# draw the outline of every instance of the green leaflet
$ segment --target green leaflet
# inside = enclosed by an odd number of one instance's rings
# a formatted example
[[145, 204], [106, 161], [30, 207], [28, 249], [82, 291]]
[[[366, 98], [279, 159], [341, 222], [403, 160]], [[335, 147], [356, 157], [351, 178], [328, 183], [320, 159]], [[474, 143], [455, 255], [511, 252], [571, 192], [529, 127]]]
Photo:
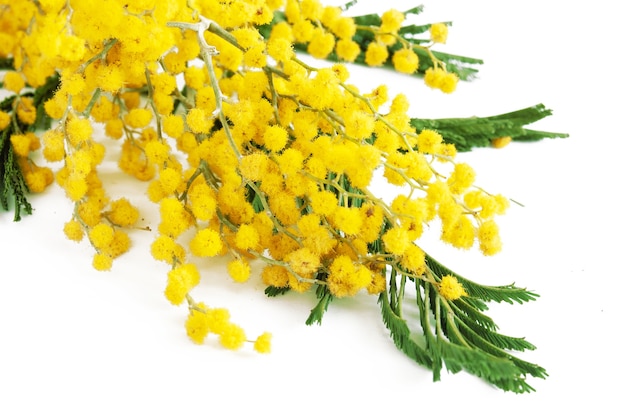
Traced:
[[269, 286], [265, 288], [264, 293], [269, 297], [276, 297], [284, 294], [290, 291], [290, 287], [281, 287], [281, 288], [273, 286]]
[[[14, 119], [5, 129], [0, 132], [0, 206], [4, 211], [14, 210], [14, 221], [20, 221], [22, 212], [32, 215], [32, 207], [27, 198], [29, 190], [19, 166], [10, 141], [11, 135], [39, 129], [46, 129], [50, 127], [51, 120], [45, 112], [43, 105], [54, 93], [59, 84], [59, 77], [56, 75], [48, 78], [45, 84], [39, 87], [32, 92], [28, 92], [22, 95], [33, 97], [33, 103], [37, 111], [36, 121], [33, 125], [28, 126], [21, 123], [13, 113], [13, 108], [17, 95], [11, 95], [0, 102], [0, 110], [9, 113]], [[0, 62], [1, 66], [5, 62]]]
[[382, 318], [384, 323], [389, 330], [392, 338], [396, 346], [410, 358], [422, 365], [428, 368], [432, 368], [433, 364], [431, 356], [411, 338], [411, 332], [406, 322], [391, 305], [388, 296], [387, 290], [379, 295], [379, 302], [381, 309]]
[[[533, 392], [534, 388], [527, 382], [527, 377], [546, 378], [548, 373], [542, 367], [515, 357], [509, 351], [533, 350], [535, 346], [524, 339], [500, 334], [493, 320], [482, 313], [486, 308], [485, 301], [517, 301], [534, 299], [536, 295], [513, 286], [494, 287], [479, 285], [463, 279], [463, 283], [470, 295], [453, 301], [441, 297], [434, 282], [430, 280], [414, 279], [392, 271], [388, 290], [379, 296], [383, 321], [389, 330], [390, 335], [397, 347], [413, 360], [431, 369], [434, 381], [440, 380], [442, 369], [454, 373], [464, 370], [503, 390], [518, 393]], [[404, 285], [411, 280], [415, 286], [415, 301], [419, 311], [419, 324], [422, 330], [421, 334], [412, 333], [402, 313], [402, 304], [410, 300], [405, 295]], [[456, 275], [427, 255], [428, 274], [438, 282], [446, 274]], [[425, 346], [417, 345], [416, 337], [424, 340]]]
[[569, 134], [540, 131], [528, 129], [524, 126], [540, 120], [552, 114], [551, 110], [547, 109], [542, 103], [537, 105], [511, 112], [493, 116], [483, 117], [426, 119], [411, 118], [411, 125], [418, 131], [429, 129], [437, 131], [442, 135], [445, 142], [454, 144], [459, 151], [468, 151], [474, 148], [490, 146], [493, 139], [506, 136], [510, 136], [515, 141], [535, 141], [547, 138], [566, 138]]
[[32, 207], [26, 197], [28, 190], [25, 180], [17, 163], [10, 141], [10, 127], [7, 128], [1, 132], [0, 139], [0, 206], [7, 212], [11, 207], [10, 201], [13, 200], [14, 221], [20, 221], [22, 211], [28, 214], [32, 214]]
[[311, 325], [315, 323], [321, 325], [322, 321], [322, 317], [327, 310], [333, 298], [332, 294], [330, 292], [326, 286], [318, 285], [316, 291], [316, 295], [319, 300], [316, 306], [312, 309], [310, 314], [306, 321], [306, 325]]
[[522, 303], [536, 299], [540, 296], [523, 288], [516, 287], [513, 284], [504, 286], [492, 286], [482, 285], [466, 279], [447, 268], [428, 255], [426, 255], [426, 262], [429, 269], [438, 276], [451, 275], [455, 277], [463, 286], [467, 292], [470, 298], [477, 298], [484, 301], [506, 302], [511, 304], [515, 302]]

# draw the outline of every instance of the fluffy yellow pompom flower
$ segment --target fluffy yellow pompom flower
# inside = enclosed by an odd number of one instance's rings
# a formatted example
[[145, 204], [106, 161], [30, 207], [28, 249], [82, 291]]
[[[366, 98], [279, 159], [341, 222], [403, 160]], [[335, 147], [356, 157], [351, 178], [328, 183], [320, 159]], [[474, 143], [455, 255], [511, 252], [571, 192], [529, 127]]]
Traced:
[[285, 38], [277, 37], [271, 37], [267, 44], [267, 50], [268, 54], [278, 62], [287, 62], [293, 57], [295, 53], [293, 49], [293, 45], [291, 41]]
[[230, 314], [228, 310], [224, 308], [211, 308], [206, 310], [207, 318], [208, 319], [209, 331], [216, 334], [220, 334], [224, 332], [227, 327], [230, 323]]
[[390, 253], [398, 255], [402, 255], [409, 247], [411, 242], [408, 234], [407, 230], [398, 227], [394, 227], [389, 230], [383, 235], [382, 239], [385, 245], [385, 247]]
[[381, 22], [380, 29], [381, 34], [377, 36], [380, 41], [387, 45], [392, 45], [397, 42], [395, 35], [401, 27], [405, 17], [403, 13], [395, 9], [391, 9], [382, 14], [381, 18]]
[[244, 53], [243, 60], [245, 66], [255, 68], [261, 68], [265, 66], [267, 62], [267, 56], [265, 52], [265, 43], [260, 43], [255, 45], [249, 49]]
[[101, 249], [105, 248], [112, 243], [114, 234], [114, 229], [109, 225], [105, 223], [101, 223], [93, 227], [89, 232], [89, 238], [93, 246], [97, 249]]
[[339, 255], [334, 260], [329, 269], [328, 284], [329, 289], [333, 295], [338, 297], [353, 296], [360, 290], [369, 286], [372, 280], [372, 276], [368, 269], [361, 265], [355, 265], [350, 257], [346, 255]]
[[223, 243], [219, 233], [215, 230], [208, 228], [198, 231], [194, 236], [190, 242], [189, 247], [192, 253], [193, 254], [200, 257], [212, 257], [218, 255], [223, 249]]
[[467, 190], [473, 183], [476, 175], [472, 167], [466, 163], [457, 163], [454, 168], [452, 173], [447, 180], [450, 191], [454, 194], [460, 194]]
[[463, 296], [467, 296], [467, 293], [463, 287], [458, 281], [456, 277], [450, 275], [446, 275], [442, 277], [439, 288], [439, 293], [446, 299], [452, 301], [458, 299]]
[[204, 304], [197, 304], [198, 309], [191, 308], [185, 323], [185, 328], [188, 336], [195, 344], [202, 344], [209, 332], [209, 322], [207, 314], [202, 310], [197, 310], [200, 309], [204, 309]]
[[93, 127], [88, 119], [73, 117], [67, 121], [66, 127], [65, 125], [67, 136], [71, 145], [75, 147], [79, 147], [80, 143], [90, 140], [93, 133]]
[[442, 219], [442, 225], [441, 240], [448, 243], [457, 248], [462, 249], [468, 249], [473, 246], [476, 234], [474, 225], [470, 219], [466, 216], [458, 212], [456, 215], [444, 216], [440, 209], [440, 216]]
[[283, 149], [287, 143], [289, 137], [287, 132], [284, 128], [279, 125], [273, 125], [268, 127], [265, 131], [263, 135], [264, 144], [266, 148], [272, 151], [277, 152]]
[[294, 251], [288, 254], [285, 258], [289, 263], [291, 269], [302, 276], [308, 276], [317, 270], [321, 263], [320, 257], [309, 249], [305, 247]]
[[210, 220], [215, 216], [217, 208], [217, 202], [215, 192], [205, 183], [200, 183], [193, 186], [188, 193], [188, 197], [191, 204], [191, 210], [196, 219], [202, 221], [206, 221]]
[[109, 219], [116, 225], [126, 227], [135, 224], [139, 217], [139, 213], [137, 209], [125, 198], [121, 198], [111, 203], [111, 208], [108, 214]]
[[187, 87], [197, 90], [201, 89], [204, 86], [207, 79], [205, 69], [195, 66], [190, 66], [185, 69], [184, 76], [185, 83]]
[[420, 152], [433, 154], [434, 153], [438, 153], [440, 146], [443, 141], [443, 137], [437, 132], [433, 130], [425, 129], [418, 134], [417, 141], [418, 148]]
[[66, 222], [64, 226], [64, 232], [67, 238], [73, 241], [80, 241], [84, 238], [84, 233], [83, 229], [81, 225], [78, 221], [74, 220], [69, 220], [71, 221]]
[[354, 207], [349, 207], [341, 206], [336, 208], [332, 214], [330, 220], [333, 225], [348, 235], [358, 235], [360, 231], [363, 221], [363, 216], [359, 209]]
[[0, 110], [0, 131], [4, 130], [9, 124], [11, 121], [11, 115], [4, 111]]
[[442, 92], [447, 93], [451, 93], [455, 91], [457, 86], [458, 81], [459, 79], [457, 75], [453, 73], [446, 73], [446, 74], [441, 81], [439, 88]]
[[14, 134], [10, 136], [10, 140], [13, 150], [17, 155], [25, 157], [29, 155], [30, 149], [30, 142], [31, 140], [29, 136], [25, 134]]
[[144, 151], [146, 157], [150, 163], [158, 165], [162, 165], [169, 157], [170, 148], [167, 143], [156, 140], [152, 140], [145, 145]]
[[233, 260], [228, 263], [227, 268], [229, 274], [233, 280], [239, 283], [245, 282], [249, 279], [251, 270], [248, 262], [240, 258], [238, 258]]
[[339, 38], [343, 40], [352, 38], [356, 32], [356, 24], [353, 18], [349, 17], [339, 17], [332, 25], [332, 30], [335, 35]]
[[185, 251], [183, 247], [178, 244], [175, 240], [168, 236], [164, 235], [161, 235], [155, 239], [151, 245], [150, 250], [153, 257], [157, 260], [172, 264], [175, 260], [182, 262], [185, 258]]
[[258, 232], [254, 226], [247, 224], [242, 224], [236, 234], [235, 239], [235, 244], [240, 250], [256, 249], [260, 242], [260, 237]]
[[63, 160], [65, 154], [64, 141], [64, 137], [63, 133], [57, 130], [47, 130], [42, 136], [43, 146], [43, 155], [45, 159], [51, 162], [55, 162]]
[[200, 108], [194, 108], [188, 111], [186, 118], [187, 125], [192, 132], [198, 134], [205, 134], [209, 132], [212, 125], [212, 121], [207, 114], [204, 109]]
[[105, 132], [108, 137], [115, 139], [119, 139], [123, 136], [124, 132], [124, 124], [122, 120], [117, 118], [113, 119], [107, 121], [105, 125]]
[[320, 28], [316, 28], [314, 31], [313, 36], [307, 48], [307, 52], [312, 56], [319, 59], [323, 59], [327, 57], [333, 50], [335, 45], [335, 37], [330, 33]]
[[386, 45], [382, 43], [375, 42], [371, 42], [368, 46], [366, 50], [365, 57], [365, 61], [367, 65], [375, 67], [376, 66], [380, 66], [387, 60], [389, 53]]
[[289, 286], [289, 271], [282, 266], [272, 265], [268, 265], [262, 270], [261, 276], [263, 283], [267, 285], [279, 288], [283, 288]]
[[431, 25], [430, 30], [430, 37], [433, 42], [445, 44], [447, 40], [448, 32], [448, 26], [443, 23], [436, 23]]
[[425, 271], [426, 267], [425, 260], [425, 254], [423, 250], [418, 246], [412, 243], [404, 252], [401, 259], [401, 263], [403, 267], [404, 267], [412, 273], [416, 275], [422, 275]]
[[11, 91], [15, 93], [19, 93], [25, 86], [25, 81], [22, 75], [15, 71], [9, 71], [4, 75], [3, 84], [3, 88], [7, 90]]
[[512, 137], [510, 136], [505, 136], [501, 137], [495, 138], [491, 140], [491, 145], [495, 148], [502, 148], [508, 145], [512, 141]]
[[187, 211], [183, 205], [178, 199], [170, 197], [161, 200], [160, 205], [161, 222], [159, 225], [159, 231], [163, 234], [169, 235], [173, 237], [177, 237], [191, 226], [193, 221], [191, 214]]
[[96, 253], [93, 258], [93, 260], [92, 264], [94, 268], [95, 269], [99, 271], [107, 271], [111, 269], [112, 265], [112, 258], [108, 255], [101, 253]]
[[78, 73], [73, 73], [69, 71], [62, 74], [61, 83], [63, 91], [68, 93], [68, 95], [77, 95], [81, 93], [85, 89], [86, 85], [85, 79], [83, 75]]
[[25, 124], [31, 125], [36, 121], [37, 115], [37, 110], [34, 105], [32, 97], [20, 96], [16, 109], [17, 114], [20, 121]]
[[382, 14], [381, 19], [381, 30], [387, 32], [395, 32], [399, 30], [405, 18], [403, 13], [395, 9], [389, 9]]
[[266, 332], [257, 337], [254, 343], [254, 350], [260, 353], [266, 354], [271, 352], [271, 343], [272, 333]]
[[479, 225], [477, 234], [480, 248], [481, 252], [485, 255], [493, 255], [499, 252], [502, 248], [502, 244], [499, 233], [499, 228], [496, 222], [492, 220], [487, 221]]
[[189, 291], [199, 283], [200, 279], [200, 275], [194, 263], [185, 263], [171, 270], [168, 274], [168, 279], [165, 294], [166, 298], [174, 305], [180, 305], [184, 300]]
[[451, 93], [455, 91], [459, 79], [456, 74], [447, 72], [442, 68], [436, 67], [438, 68], [430, 68], [426, 70], [424, 77], [424, 81], [426, 85], [432, 88], [438, 89], [445, 93]]
[[342, 60], [349, 62], [354, 62], [361, 52], [360, 45], [356, 42], [351, 39], [341, 39], [336, 43], [335, 50], [338, 57]]
[[183, 181], [181, 174], [177, 169], [166, 167], [159, 172], [158, 183], [162, 191], [165, 195], [169, 195], [175, 192], [179, 187]]
[[130, 127], [135, 128], [139, 128], [146, 127], [150, 122], [152, 118], [152, 113], [150, 110], [141, 108], [133, 108], [125, 117], [125, 121]]
[[117, 229], [114, 232], [113, 238], [110, 244], [101, 251], [106, 254], [112, 258], [117, 258], [122, 254], [128, 251], [130, 247], [130, 239], [127, 233], [121, 230]]
[[259, 181], [263, 179], [267, 171], [268, 167], [269, 159], [265, 153], [257, 152], [244, 156], [240, 162], [239, 167], [240, 172], [242, 176], [250, 180], [255, 181]]
[[98, 85], [102, 90], [107, 92], [114, 93], [118, 92], [124, 85], [124, 76], [119, 66], [115, 65], [104, 65], [96, 68], [95, 71], [95, 75], [98, 81]]
[[225, 325], [219, 337], [220, 344], [228, 349], [236, 350], [242, 347], [246, 340], [246, 336], [243, 329], [237, 325], [230, 323]]
[[410, 49], [404, 48], [397, 51], [393, 54], [392, 61], [395, 69], [399, 72], [409, 74], [413, 74], [417, 70], [419, 63], [419, 59], [416, 53]]

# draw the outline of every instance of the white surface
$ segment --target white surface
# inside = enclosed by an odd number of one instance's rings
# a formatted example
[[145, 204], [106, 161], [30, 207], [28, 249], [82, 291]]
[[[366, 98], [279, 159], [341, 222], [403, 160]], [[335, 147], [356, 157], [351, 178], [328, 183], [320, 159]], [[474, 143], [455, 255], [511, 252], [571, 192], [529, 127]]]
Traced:
[[[152, 236], [140, 231], [133, 233], [134, 249], [115, 263], [111, 273], [99, 273], [91, 269], [91, 248], [64, 240], [62, 225], [70, 216], [70, 207], [56, 186], [32, 201], [36, 213], [14, 224], [11, 214], [0, 214], [0, 415], [64, 414], [71, 415], [178, 414], [338, 414], [345, 411], [351, 414], [425, 414], [429, 411], [516, 415], [558, 408], [558, 414], [619, 414], [624, 363], [618, 337], [623, 325], [622, 299], [625, 288], [622, 256], [626, 231], [620, 195], [625, 175], [622, 160], [624, 153], [624, 60], [621, 42], [626, 38], [616, 2], [601, 0], [592, 3], [532, 0], [509, 2], [426, 1], [420, 22], [453, 21], [445, 51], [485, 59], [478, 80], [460, 85], [455, 95], [444, 95], [427, 89], [420, 80], [369, 69], [353, 70], [353, 82], [366, 89], [381, 81], [411, 96], [413, 117], [488, 116], [544, 102], [555, 114], [532, 128], [568, 132], [571, 138], [528, 144], [514, 144], [501, 150], [486, 149], [459, 156], [478, 171], [478, 182], [491, 191], [504, 193], [525, 204], [524, 208], [514, 207], [500, 220], [505, 244], [503, 253], [491, 258], [453, 250], [434, 241], [424, 243], [443, 263], [469, 278], [487, 284], [517, 283], [541, 294], [538, 301], [521, 306], [492, 306], [491, 314], [506, 335], [525, 336], [539, 348], [520, 357], [543, 365], [551, 376], [546, 380], [530, 380], [538, 392], [525, 395], [504, 394], [470, 375], [442, 373], [443, 381], [432, 384], [430, 371], [412, 363], [395, 348], [381, 321], [375, 297], [362, 296], [332, 304], [321, 326], [307, 327], [304, 322], [314, 302], [311, 296], [296, 295], [267, 300], [257, 278], [245, 285], [230, 283], [220, 262], [208, 270], [196, 297], [214, 306], [225, 306], [251, 336], [266, 330], [274, 333], [273, 354], [265, 356], [246, 351], [233, 353], [212, 345], [196, 346], [184, 334], [185, 307], [173, 308], [162, 295], [167, 268], [153, 261], [147, 252]], [[109, 176], [114, 192], [124, 192], [124, 178], [118, 173]], [[393, 2], [398, 9], [407, 9], [412, 3]], [[143, 197], [136, 191], [130, 198], [137, 202]]]

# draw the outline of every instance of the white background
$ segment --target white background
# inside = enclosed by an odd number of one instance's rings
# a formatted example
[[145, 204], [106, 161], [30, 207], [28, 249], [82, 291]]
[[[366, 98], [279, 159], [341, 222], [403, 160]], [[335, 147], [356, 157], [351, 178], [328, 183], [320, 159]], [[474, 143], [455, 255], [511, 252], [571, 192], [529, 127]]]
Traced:
[[[246, 285], [232, 283], [225, 274], [221, 260], [204, 272], [204, 280], [195, 297], [215, 307], [224, 306], [252, 337], [266, 329], [275, 335], [271, 355], [225, 351], [213, 342], [197, 347], [184, 334], [185, 307], [171, 307], [162, 295], [167, 268], [150, 259], [148, 249], [153, 235], [141, 231], [133, 232], [134, 249], [115, 263], [111, 272], [101, 274], [91, 269], [91, 248], [65, 240], [61, 228], [71, 215], [71, 207], [56, 185], [43, 195], [31, 198], [36, 213], [14, 224], [10, 213], [0, 213], [0, 415], [62, 414], [71, 415], [179, 414], [341, 414], [422, 414], [426, 412], [519, 415], [556, 409], [558, 414], [622, 414], [620, 393], [625, 369], [620, 333], [623, 328], [624, 269], [622, 260], [626, 230], [621, 202], [624, 178], [624, 69], [623, 41], [626, 35], [615, 1], [427, 1], [418, 22], [452, 21], [448, 43], [439, 50], [485, 59], [478, 80], [461, 84], [452, 96], [429, 90], [420, 80], [373, 69], [353, 69], [353, 83], [366, 90], [387, 82], [392, 92], [404, 91], [410, 98], [412, 117], [488, 116], [543, 103], [555, 113], [532, 128], [568, 132], [569, 138], [483, 150], [458, 156], [476, 168], [478, 182], [490, 191], [501, 192], [525, 204], [513, 207], [500, 221], [505, 246], [501, 254], [487, 259], [476, 252], [459, 252], [438, 243], [431, 235], [422, 245], [450, 268], [473, 280], [489, 284], [517, 284], [540, 293], [539, 300], [522, 306], [494, 305], [490, 312], [504, 334], [525, 337], [539, 348], [519, 357], [543, 365], [551, 376], [545, 380], [530, 380], [537, 392], [524, 395], [504, 393], [467, 374], [442, 374], [442, 382], [433, 383], [431, 373], [397, 351], [382, 323], [375, 297], [361, 296], [332, 304], [321, 326], [307, 327], [304, 322], [314, 304], [313, 296], [293, 295], [267, 300], [257, 275]], [[142, 188], [111, 170], [105, 176], [115, 194], [126, 192], [132, 201], [143, 205]], [[384, 10], [383, 2], [363, 1], [360, 10]], [[415, 2], [384, 2], [403, 11]], [[145, 214], [145, 224], [157, 219], [149, 209]]]

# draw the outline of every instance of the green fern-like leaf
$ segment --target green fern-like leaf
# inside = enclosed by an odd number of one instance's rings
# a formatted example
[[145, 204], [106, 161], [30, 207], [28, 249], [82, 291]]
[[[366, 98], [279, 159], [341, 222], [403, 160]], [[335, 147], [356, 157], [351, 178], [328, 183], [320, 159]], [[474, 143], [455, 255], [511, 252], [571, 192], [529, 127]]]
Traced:
[[436, 130], [441, 134], [445, 142], [454, 144], [459, 151], [468, 151], [478, 147], [487, 147], [491, 145], [493, 139], [500, 137], [509, 136], [515, 141], [534, 141], [551, 138], [566, 138], [569, 134], [541, 131], [528, 129], [524, 127], [553, 114], [551, 110], [546, 108], [542, 103], [537, 105], [506, 113], [493, 116], [479, 117], [430, 119], [411, 119], [411, 125], [419, 131], [426, 129]]
[[[452, 373], [466, 371], [503, 390], [521, 393], [535, 391], [527, 381], [529, 377], [544, 378], [548, 375], [544, 368], [514, 356], [509, 352], [531, 350], [536, 347], [525, 339], [500, 334], [493, 320], [484, 314], [488, 301], [516, 301], [534, 299], [532, 295], [517, 293], [525, 291], [511, 286], [498, 287], [477, 285], [466, 286], [467, 295], [455, 300], [446, 299], [439, 294], [438, 284], [445, 275], [459, 276], [427, 255], [427, 273], [423, 280], [403, 275], [399, 268], [393, 268], [390, 274], [388, 289], [379, 296], [383, 320], [398, 348], [414, 360], [431, 369], [434, 381], [440, 380], [443, 368]], [[405, 296], [405, 284], [411, 280], [415, 284], [415, 300], [419, 313], [418, 319], [422, 334], [413, 333], [402, 315], [403, 305], [407, 300]], [[423, 339], [423, 346], [417, 344], [416, 337]]]
[[[491, 319], [486, 317], [482, 311], [473, 310], [472, 303], [467, 301], [477, 296], [480, 301], [505, 301], [511, 303], [534, 299], [536, 295], [522, 294], [525, 290], [509, 286], [500, 287], [477, 285], [462, 278], [427, 255], [427, 262], [431, 277], [439, 282], [444, 275], [454, 275], [465, 287], [468, 295], [452, 301], [443, 298], [432, 281], [416, 280], [417, 303], [420, 310], [422, 327], [425, 332], [433, 331], [430, 321], [434, 321], [435, 331], [433, 336], [426, 336], [426, 341], [438, 343], [436, 350], [440, 355], [447, 368], [453, 371], [465, 370], [504, 390], [520, 393], [529, 392], [535, 390], [526, 382], [527, 377], [546, 378], [548, 373], [540, 366], [520, 359], [512, 355], [509, 351], [520, 351], [536, 349], [534, 345], [522, 338], [510, 337], [496, 332], [497, 328]], [[435, 350], [428, 345], [427, 351]]]
[[467, 297], [463, 297], [451, 303], [451, 304], [457, 314], [474, 323], [484, 328], [491, 330], [497, 330], [498, 328], [492, 318], [482, 312], [488, 309], [486, 305], [483, 301]]
[[20, 221], [22, 211], [28, 214], [32, 214], [32, 207], [27, 198], [28, 188], [14, 154], [10, 141], [10, 129], [7, 128], [0, 133], [0, 206], [7, 212], [11, 207], [9, 201], [13, 200], [14, 221]]
[[381, 313], [384, 324], [390, 332], [391, 337], [395, 345], [410, 358], [416, 362], [428, 368], [432, 368], [433, 362], [431, 356], [411, 338], [411, 332], [405, 320], [394, 311], [389, 303], [388, 292], [384, 291], [379, 296], [378, 302], [381, 308]]
[[290, 291], [290, 287], [281, 287], [269, 286], [265, 288], [264, 293], [269, 297], [274, 297], [282, 295]]
[[506, 302], [511, 304], [515, 302], [522, 303], [538, 299], [539, 295], [524, 288], [517, 287], [513, 284], [501, 286], [491, 286], [478, 284], [463, 277], [442, 265], [427, 254], [426, 259], [427, 266], [438, 276], [451, 275], [455, 277], [463, 286], [467, 292], [470, 298], [474, 297], [485, 301]]
[[310, 314], [306, 321], [306, 325], [311, 325], [315, 323], [320, 324], [322, 323], [322, 319], [324, 314], [327, 310], [333, 297], [329, 290], [328, 290], [327, 286], [319, 285], [316, 293], [319, 300], [316, 306], [312, 309]]

